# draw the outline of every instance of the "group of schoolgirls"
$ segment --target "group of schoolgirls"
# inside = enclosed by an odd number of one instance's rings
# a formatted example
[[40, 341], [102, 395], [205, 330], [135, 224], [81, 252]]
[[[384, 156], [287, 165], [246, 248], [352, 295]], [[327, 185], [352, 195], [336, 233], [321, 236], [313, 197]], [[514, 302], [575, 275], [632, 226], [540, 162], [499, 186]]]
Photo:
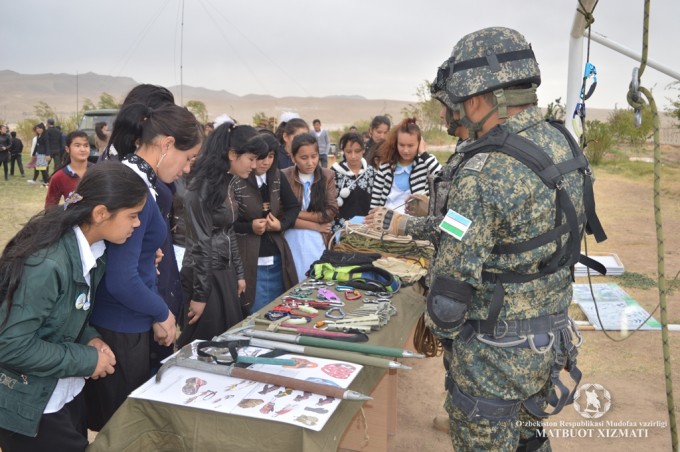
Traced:
[[[278, 140], [275, 135], [229, 121], [217, 126], [207, 137], [191, 112], [176, 105], [168, 89], [142, 84], [129, 93], [115, 122], [102, 163], [87, 168], [85, 138], [76, 132], [67, 141], [71, 172], [59, 206], [60, 194], [51, 193], [45, 210], [33, 217], [9, 242], [0, 257], [0, 448], [4, 450], [85, 450], [88, 428], [99, 431], [128, 395], [154, 373], [154, 346], [167, 356], [175, 342], [179, 347], [196, 339], [210, 339], [258, 310], [306, 277], [305, 273], [329, 245], [335, 228], [379, 205], [395, 205], [408, 197], [404, 193], [427, 193], [426, 176], [439, 170], [427, 153], [418, 154], [420, 132], [413, 120], [403, 121], [381, 144], [385, 123], [379, 123], [369, 145], [357, 133], [344, 134], [339, 143], [345, 158], [328, 169], [320, 167], [317, 140], [300, 118], [281, 125]], [[173, 193], [177, 181], [183, 181], [185, 250], [180, 271], [176, 264], [171, 238]], [[367, 148], [379, 148], [377, 169], [363, 158]], [[282, 169], [280, 155], [287, 157], [292, 164]]]

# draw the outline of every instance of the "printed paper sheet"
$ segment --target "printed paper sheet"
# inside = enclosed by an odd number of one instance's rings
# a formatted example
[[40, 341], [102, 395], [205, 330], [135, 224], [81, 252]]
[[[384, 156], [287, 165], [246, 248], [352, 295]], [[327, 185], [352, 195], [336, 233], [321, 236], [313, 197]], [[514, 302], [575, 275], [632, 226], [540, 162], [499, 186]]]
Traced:
[[[130, 397], [156, 401], [224, 413], [264, 419], [296, 425], [316, 431], [320, 431], [340, 403], [339, 399], [281, 387], [174, 366], [167, 369], [159, 384], [154, 377], [132, 393]], [[360, 371], [363, 366], [352, 363], [299, 355], [287, 354], [279, 357], [295, 359], [296, 366], [281, 366], [257, 364], [250, 365], [249, 369], [281, 375], [288, 377], [347, 388]], [[246, 347], [238, 352], [242, 354], [255, 355], [267, 350], [254, 347]]]

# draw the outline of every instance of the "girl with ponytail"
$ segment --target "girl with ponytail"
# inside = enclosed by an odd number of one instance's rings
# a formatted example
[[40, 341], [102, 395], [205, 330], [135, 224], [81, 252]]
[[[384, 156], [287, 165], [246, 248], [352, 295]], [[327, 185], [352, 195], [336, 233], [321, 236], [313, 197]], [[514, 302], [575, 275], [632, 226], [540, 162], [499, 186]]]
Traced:
[[[193, 169], [185, 196], [186, 236], [186, 251], [182, 268], [182, 284], [186, 291], [189, 302], [178, 346], [183, 346], [197, 339], [209, 340], [241, 321], [248, 312], [247, 302], [245, 298], [246, 280], [234, 227], [239, 213], [239, 208], [235, 193], [242, 179], [247, 179], [255, 168], [258, 157], [267, 153], [268, 147], [253, 127], [225, 122], [217, 127], [206, 139], [202, 152]], [[255, 284], [254, 279], [246, 284]]]
[[157, 285], [157, 251], [167, 239], [168, 227], [157, 203], [157, 183], [171, 183], [190, 170], [190, 164], [199, 151], [203, 136], [202, 128], [192, 113], [174, 104], [164, 103], [155, 108], [139, 103], [132, 103], [121, 109], [116, 121], [117, 143], [135, 143], [136, 150], [126, 153], [117, 147], [121, 164], [131, 168], [148, 188], [147, 201], [140, 215], [141, 225], [123, 245], [114, 244], [109, 247], [109, 267], [97, 292], [98, 303], [91, 315], [90, 322], [108, 343], [117, 356], [117, 372], [110, 379], [87, 381], [86, 394], [90, 429], [98, 431], [124, 401], [129, 393], [147, 380], [150, 375], [150, 330], [157, 342], [165, 346], [173, 344], [176, 338], [176, 323], [175, 316], [159, 293]]

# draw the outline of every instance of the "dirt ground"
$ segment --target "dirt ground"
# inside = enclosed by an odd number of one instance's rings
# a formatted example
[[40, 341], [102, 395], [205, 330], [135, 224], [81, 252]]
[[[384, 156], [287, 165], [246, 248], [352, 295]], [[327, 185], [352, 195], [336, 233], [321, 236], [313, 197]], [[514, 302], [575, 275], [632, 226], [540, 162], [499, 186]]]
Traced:
[[[561, 424], [586, 420], [571, 406], [565, 408], [562, 413], [549, 419], [553, 435], [576, 434], [586, 437], [552, 437], [551, 442], [554, 451], [572, 451], [593, 450], [608, 451], [671, 450], [671, 437], [667, 411], [661, 336], [661, 331], [638, 332], [622, 342], [614, 342], [598, 331], [583, 331], [584, 343], [580, 350], [579, 366], [583, 373], [582, 385], [588, 383], [601, 385], [611, 393], [611, 409], [599, 421], [622, 422], [610, 428], [607, 439], [594, 427], [564, 432]], [[592, 237], [588, 239], [588, 253], [616, 253], [624, 264], [626, 271], [657, 279], [657, 255], [651, 174], [643, 180], [634, 180], [603, 170], [597, 174], [596, 199], [599, 214], [609, 239], [597, 245]], [[390, 451], [440, 451], [453, 450], [448, 435], [431, 428], [434, 415], [445, 415], [442, 405], [444, 396], [441, 357], [408, 362], [414, 366], [413, 370], [400, 372], [398, 398], [398, 430], [390, 442]], [[662, 179], [662, 215], [665, 234], [665, 261], [666, 277], [671, 280], [680, 269], [680, 180], [677, 175]], [[670, 332], [670, 338], [676, 413], [680, 411], [680, 355], [677, 351], [680, 343], [680, 332]], [[650, 312], [656, 307], [659, 297], [657, 288], [644, 289], [621, 285], [623, 289]], [[670, 324], [680, 324], [680, 290], [675, 289], [668, 298]], [[621, 277], [593, 277], [593, 283], [612, 282], [621, 283]], [[610, 332], [615, 339], [621, 339], [621, 332]], [[625, 433], [617, 429], [627, 430], [628, 438], [616, 437]], [[642, 427], [642, 422], [652, 422], [653, 427]], [[587, 279], [579, 278], [576, 283], [588, 283]], [[632, 432], [642, 437], [631, 439]], [[659, 310], [653, 316], [660, 321]]]
[[[661, 339], [661, 332], [639, 332], [623, 342], [613, 342], [600, 331], [583, 331], [584, 343], [580, 350], [579, 366], [583, 373], [582, 383], [601, 384], [611, 393], [611, 408], [600, 420], [633, 423], [654, 422], [662, 426], [642, 427], [647, 437], [637, 438], [599, 438], [597, 429], [581, 429], [581, 434], [591, 432], [592, 437], [578, 438], [551, 438], [552, 450], [571, 452], [590, 450], [623, 452], [644, 450], [653, 451], [671, 450], [670, 430], [668, 423]], [[588, 239], [588, 253], [616, 253], [624, 264], [626, 272], [657, 278], [657, 258], [651, 174], [637, 181], [606, 170], [598, 170], [597, 174], [596, 195], [598, 211], [608, 236], [608, 241], [597, 245], [592, 238]], [[412, 370], [399, 372], [397, 431], [389, 440], [389, 450], [393, 452], [430, 451], [451, 451], [452, 447], [448, 435], [432, 428], [432, 419], [437, 415], [445, 415], [442, 405], [444, 396], [441, 357], [419, 360], [409, 360]], [[665, 234], [665, 265], [667, 278], [672, 279], [680, 270], [680, 196], [680, 178], [677, 169], [675, 176], [662, 179], [662, 215]], [[680, 356], [677, 351], [680, 340], [680, 332], [670, 332], [676, 410], [680, 416]], [[658, 302], [658, 290], [621, 285], [623, 289], [649, 311], [653, 311]], [[582, 422], [583, 417], [570, 406], [549, 421], [558, 425], [547, 430], [558, 431], [559, 423]], [[680, 290], [676, 289], [668, 298], [670, 324], [680, 324]], [[680, 162], [680, 148], [665, 149], [665, 162]], [[610, 282], [623, 283], [619, 277], [593, 277], [593, 283]], [[614, 332], [612, 336], [620, 340], [620, 333]], [[579, 278], [577, 283], [586, 283], [587, 279]], [[658, 311], [653, 314], [658, 321], [660, 316]]]

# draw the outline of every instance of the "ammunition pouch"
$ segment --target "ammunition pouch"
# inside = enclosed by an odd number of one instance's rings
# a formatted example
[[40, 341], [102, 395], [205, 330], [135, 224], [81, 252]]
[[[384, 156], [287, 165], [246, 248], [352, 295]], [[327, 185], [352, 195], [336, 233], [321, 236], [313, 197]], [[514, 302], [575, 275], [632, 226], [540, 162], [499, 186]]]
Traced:
[[430, 290], [427, 297], [427, 310], [430, 317], [437, 327], [447, 330], [454, 330], [463, 325], [465, 319], [465, 315], [471, 303], [474, 289], [470, 284], [458, 281], [450, 277], [438, 275], [434, 277]]

